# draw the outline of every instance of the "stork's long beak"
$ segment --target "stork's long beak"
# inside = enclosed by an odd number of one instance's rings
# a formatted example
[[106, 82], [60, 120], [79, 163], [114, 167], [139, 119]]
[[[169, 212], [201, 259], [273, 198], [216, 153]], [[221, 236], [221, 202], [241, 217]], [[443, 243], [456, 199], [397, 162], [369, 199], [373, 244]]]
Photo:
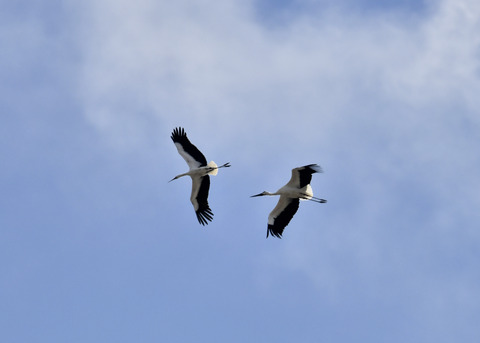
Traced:
[[252, 197], [256, 197], [264, 195], [262, 194], [264, 193], [260, 193], [255, 195], [249, 196]]
[[169, 181], [167, 182], [170, 182], [178, 178], [176, 177], [175, 177]]

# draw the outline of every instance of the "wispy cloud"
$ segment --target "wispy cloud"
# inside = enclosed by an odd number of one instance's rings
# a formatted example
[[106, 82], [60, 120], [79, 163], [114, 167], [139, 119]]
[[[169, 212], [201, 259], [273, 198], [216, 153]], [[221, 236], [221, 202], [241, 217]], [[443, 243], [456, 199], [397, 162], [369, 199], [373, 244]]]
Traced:
[[[90, 4], [89, 28], [84, 35], [85, 70], [82, 88], [87, 105], [87, 113], [92, 122], [104, 129], [126, 125], [130, 126], [142, 116], [150, 116], [169, 127], [179, 122], [218, 127], [243, 135], [260, 128], [281, 130], [292, 117], [312, 123], [321, 123], [327, 132], [339, 118], [352, 120], [361, 109], [399, 102], [419, 106], [428, 106], [436, 102], [465, 102], [472, 109], [476, 104], [477, 74], [478, 16], [475, 12], [476, 5], [467, 0], [459, 2], [445, 1], [431, 11], [430, 15], [415, 22], [388, 21], [381, 17], [370, 17], [365, 21], [351, 14], [342, 19], [337, 15], [326, 13], [309, 16], [305, 12], [286, 27], [275, 29], [265, 27], [256, 21], [251, 8], [234, 0], [220, 6], [207, 1], [195, 6], [183, 2], [167, 5], [144, 0], [133, 4], [104, 1]], [[381, 113], [365, 113], [361, 116], [379, 117]], [[305, 129], [300, 129], [296, 135], [303, 135]]]
[[[143, 0], [135, 3], [106, 1], [88, 3], [87, 29], [83, 32], [84, 76], [81, 83], [86, 115], [93, 124], [120, 145], [133, 145], [141, 149], [148, 135], [168, 134], [173, 127], [183, 124], [195, 132], [214, 132], [215, 136], [205, 135], [201, 138], [208, 146], [247, 163], [275, 158], [277, 162], [310, 163], [314, 155], [323, 159], [329, 168], [352, 181], [355, 193], [363, 194], [367, 205], [372, 198], [390, 199], [391, 206], [399, 206], [394, 195], [405, 187], [421, 187], [426, 197], [442, 208], [451, 206], [452, 193], [461, 205], [453, 206], [461, 217], [464, 196], [476, 204], [479, 200], [462, 178], [470, 176], [470, 184], [479, 185], [471, 171], [479, 164], [475, 151], [467, 147], [478, 143], [474, 128], [478, 126], [478, 95], [480, 88], [478, 66], [480, 7], [474, 0], [445, 0], [434, 4], [421, 16], [406, 21], [406, 16], [382, 16], [381, 12], [367, 16], [311, 8], [311, 12], [302, 12], [282, 27], [263, 26], [249, 2], [227, 1], [220, 5], [207, 1], [194, 4], [183, 1], [168, 3]], [[454, 190], [444, 187], [455, 184]]]

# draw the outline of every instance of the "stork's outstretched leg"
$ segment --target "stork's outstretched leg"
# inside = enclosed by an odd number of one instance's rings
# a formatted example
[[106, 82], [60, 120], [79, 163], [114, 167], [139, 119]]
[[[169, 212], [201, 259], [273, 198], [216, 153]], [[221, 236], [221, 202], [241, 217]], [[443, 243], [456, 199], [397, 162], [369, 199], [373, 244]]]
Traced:
[[303, 194], [304, 196], [303, 200], [308, 200], [313, 201], [319, 203], [326, 203], [327, 201], [328, 200], [318, 198], [316, 197], [310, 196], [307, 194]]

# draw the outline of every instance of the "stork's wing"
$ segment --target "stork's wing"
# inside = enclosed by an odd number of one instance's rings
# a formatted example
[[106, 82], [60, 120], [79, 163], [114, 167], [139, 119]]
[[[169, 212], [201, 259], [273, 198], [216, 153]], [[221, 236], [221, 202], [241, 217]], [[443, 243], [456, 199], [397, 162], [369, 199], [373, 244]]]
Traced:
[[292, 169], [292, 174], [291, 178], [287, 184], [288, 186], [295, 187], [300, 189], [310, 184], [313, 173], [322, 172], [321, 167], [315, 164], [308, 165]]
[[188, 165], [190, 169], [196, 169], [202, 166], [206, 166], [207, 162], [205, 156], [199, 151], [197, 147], [190, 142], [183, 128], [179, 127], [174, 129], [172, 133], [171, 137], [180, 155], [184, 158]]
[[203, 225], [207, 225], [209, 220], [210, 222], [213, 218], [213, 213], [209, 206], [208, 201], [208, 197], [210, 184], [210, 180], [208, 175], [202, 177], [194, 176], [192, 178], [192, 186], [191, 201], [194, 207], [196, 214], [199, 223]]
[[268, 219], [267, 238], [269, 234], [276, 237], [281, 238], [283, 232], [285, 228], [289, 223], [297, 211], [299, 207], [299, 198], [289, 198], [285, 196], [280, 196], [279, 201], [276, 206], [273, 210], [269, 215]]

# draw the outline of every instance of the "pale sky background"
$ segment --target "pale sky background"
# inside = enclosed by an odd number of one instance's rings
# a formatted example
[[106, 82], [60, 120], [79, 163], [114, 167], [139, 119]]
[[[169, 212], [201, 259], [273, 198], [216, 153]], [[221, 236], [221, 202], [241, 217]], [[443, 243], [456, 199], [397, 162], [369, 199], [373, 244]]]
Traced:
[[[173, 0], [4, 1], [0, 1], [0, 157], [0, 341], [9, 343], [38, 342], [261, 342], [480, 343], [480, 2], [476, 0], [377, 1], [371, 0]], [[168, 180], [188, 169], [169, 137], [176, 126], [184, 127], [191, 140], [212, 161], [233, 164], [211, 179], [210, 204], [216, 217], [206, 228], [198, 224], [190, 200], [190, 179]], [[291, 168], [317, 162], [325, 170], [311, 179], [315, 196], [328, 199], [326, 204], [303, 202], [281, 239], [265, 239], [267, 218], [278, 199], [248, 197], [264, 190], [275, 191], [289, 180]]]

